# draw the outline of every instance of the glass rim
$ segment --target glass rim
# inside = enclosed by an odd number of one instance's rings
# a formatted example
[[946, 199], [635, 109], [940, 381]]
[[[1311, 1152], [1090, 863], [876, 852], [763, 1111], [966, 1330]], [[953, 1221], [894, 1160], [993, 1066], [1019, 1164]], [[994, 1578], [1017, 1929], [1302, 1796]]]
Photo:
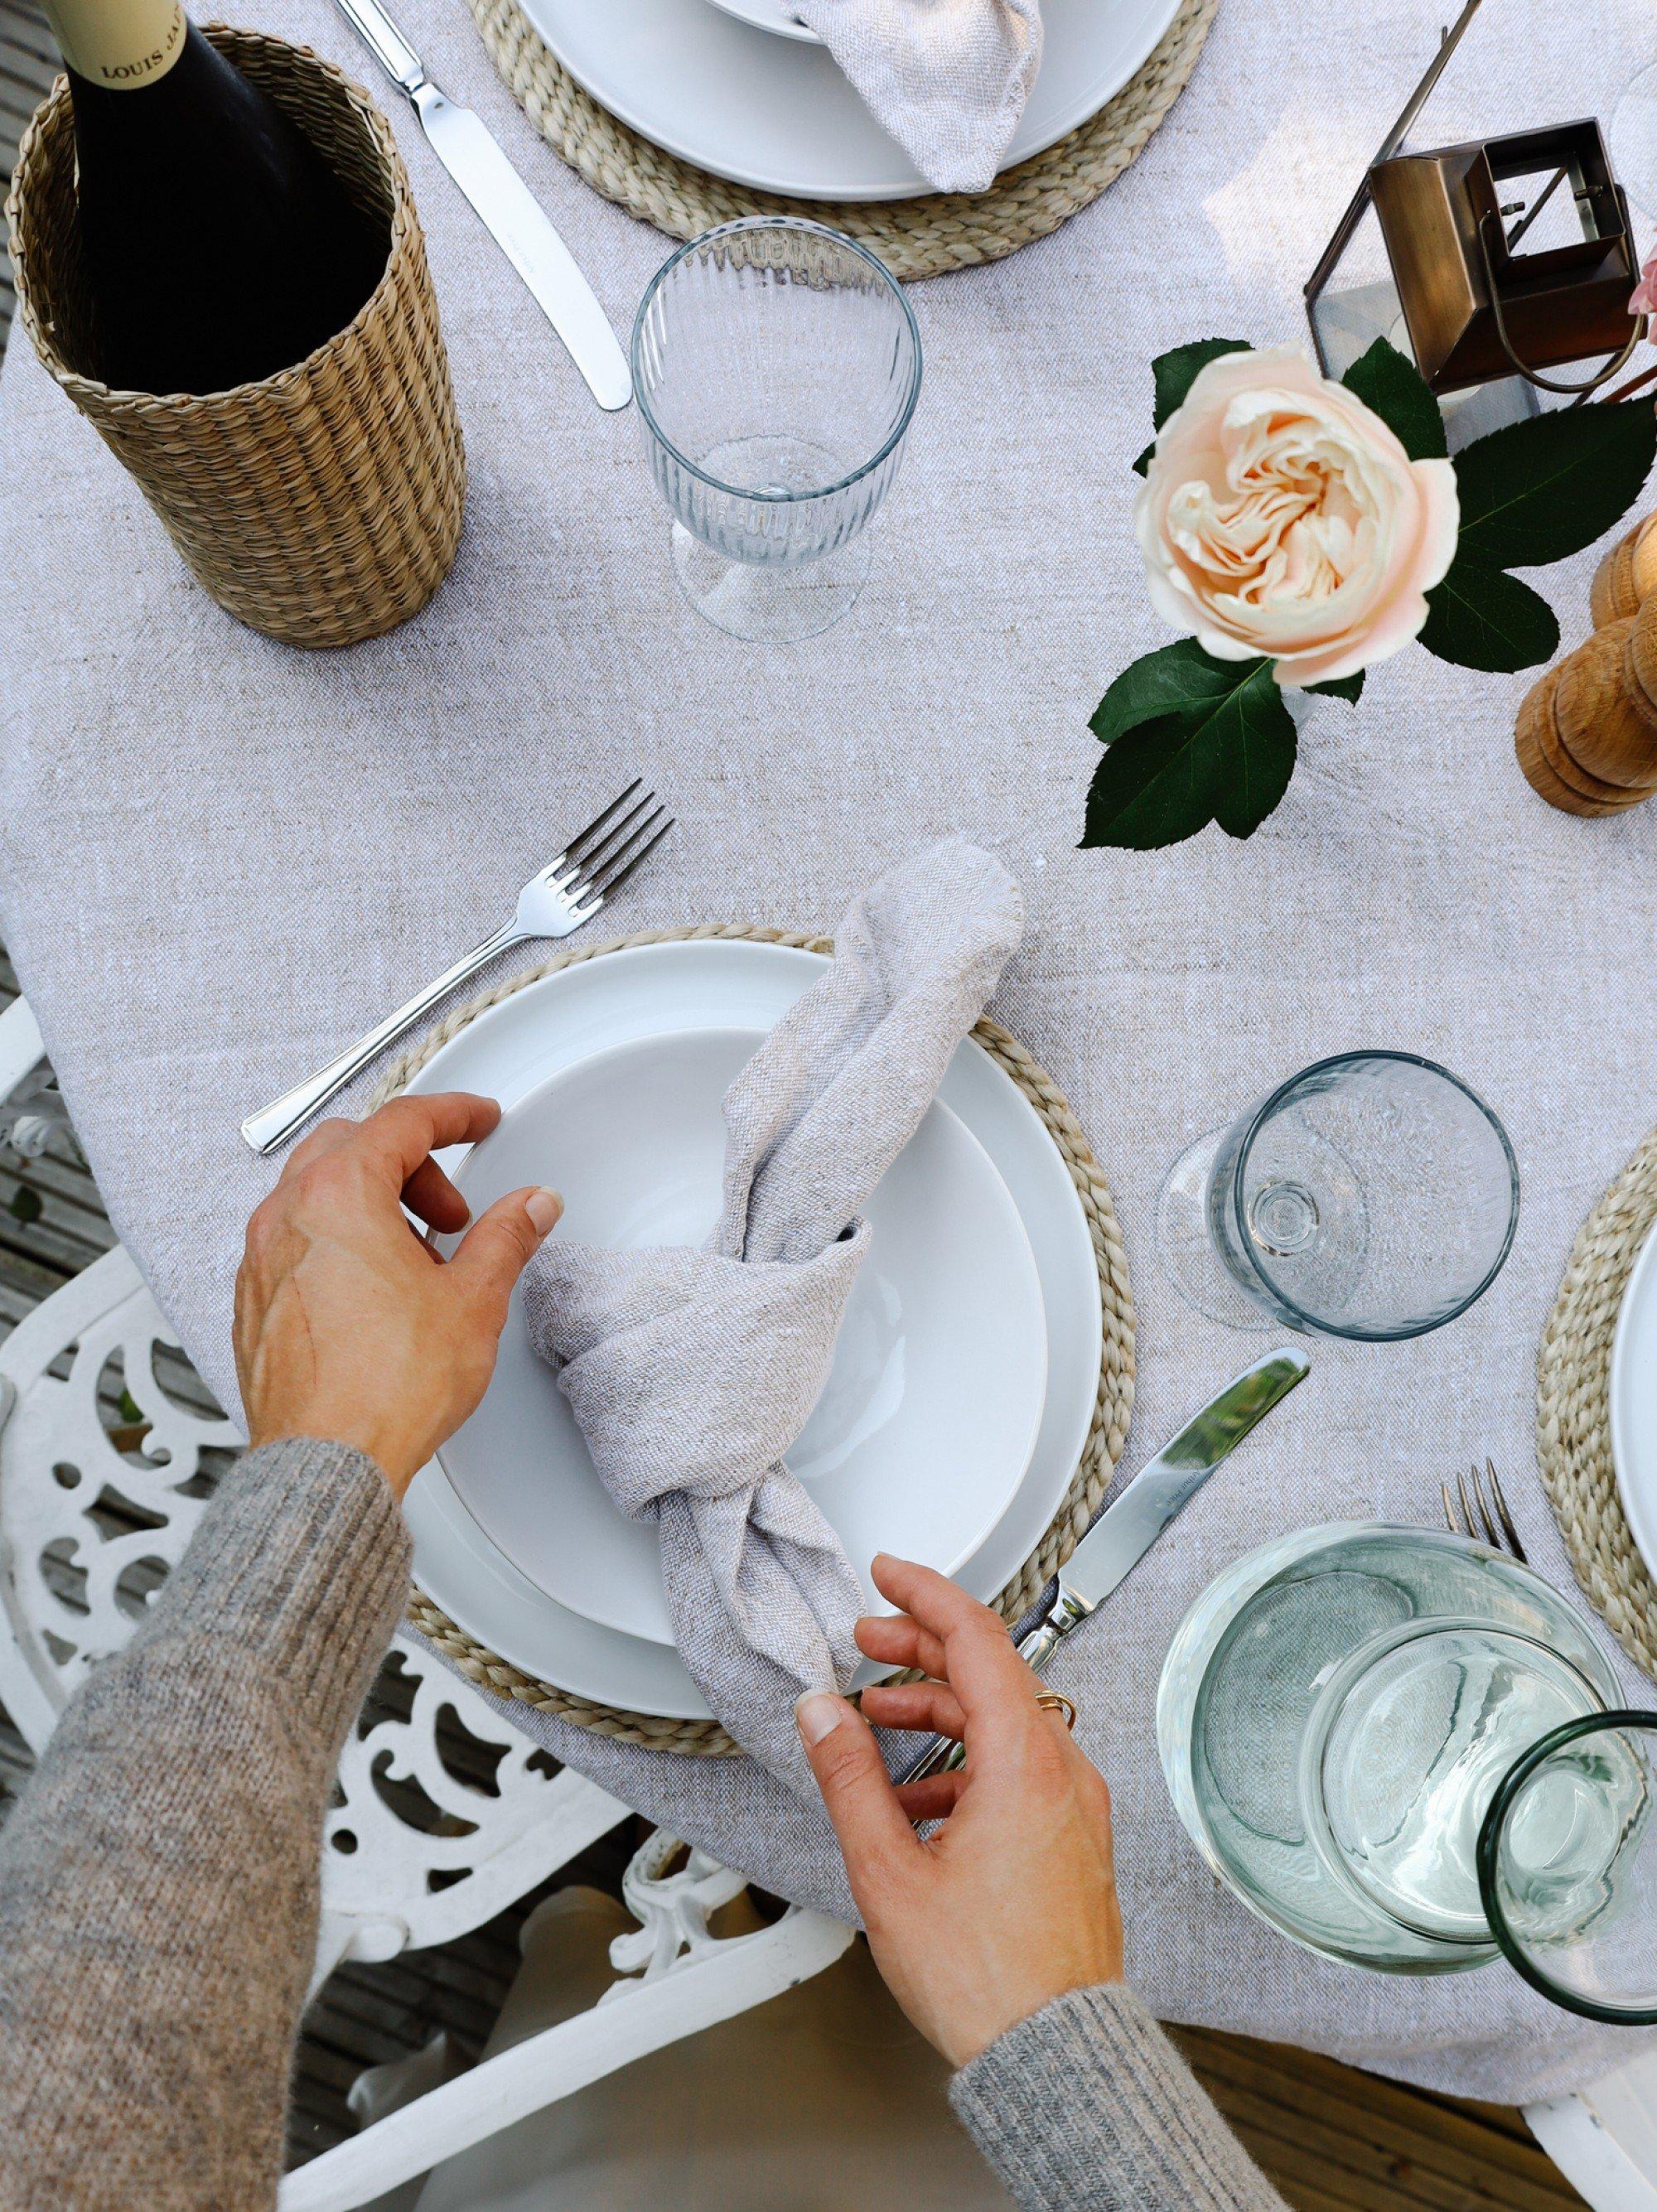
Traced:
[[1657, 1711], [1622, 1707], [1585, 1716], [1560, 1724], [1529, 1747], [1501, 1780], [1486, 1811], [1474, 1850], [1481, 1905], [1492, 1935], [1506, 1962], [1535, 1990], [1562, 2008], [1603, 2024], [1626, 2026], [1657, 2024], [1657, 2005], [1607, 2005], [1581, 1995], [1553, 1980], [1530, 1957], [1511, 1929], [1502, 1905], [1496, 1867], [1499, 1842], [1514, 1802], [1539, 1766], [1569, 1744], [1593, 1733], [1634, 1729], [1657, 1734]]
[[[683, 243], [659, 267], [648, 283], [635, 314], [628, 352], [635, 401], [650, 434], [683, 469], [708, 488], [728, 495], [779, 507], [828, 498], [851, 488], [886, 460], [904, 438], [917, 405], [922, 380], [923, 349], [918, 322], [901, 285], [880, 258], [848, 234], [809, 218], [792, 216], [762, 216], [738, 218], [714, 227]], [[902, 312], [913, 349], [908, 386], [896, 424], [876, 453], [868, 459], [830, 483], [804, 491], [769, 491], [734, 485], [700, 467], [668, 436], [650, 404], [640, 372], [640, 344], [645, 319], [653, 301], [674, 270], [693, 252], [725, 236], [765, 230], [805, 233], [832, 240], [872, 269]]]
[[[1488, 1103], [1464, 1080], [1442, 1064], [1421, 1055], [1385, 1048], [1364, 1048], [1328, 1055], [1304, 1066], [1278, 1084], [1254, 1111], [1240, 1146], [1230, 1178], [1229, 1203], [1240, 1243], [1255, 1273], [1292, 1321], [1308, 1331], [1351, 1341], [1381, 1342], [1407, 1341], [1430, 1333], [1460, 1317], [1487, 1291], [1505, 1264], [1516, 1235], [1520, 1209], [1520, 1180], [1516, 1157], [1503, 1124]], [[1319, 1318], [1283, 1288], [1258, 1255], [1245, 1219], [1242, 1201], [1243, 1179], [1255, 1144], [1272, 1115], [1307, 1079], [1334, 1068], [1369, 1060], [1382, 1060], [1423, 1069], [1444, 1079], [1475, 1107], [1496, 1135], [1505, 1158], [1509, 1178], [1510, 1209], [1505, 1235], [1491, 1265], [1480, 1280], [1460, 1301], [1435, 1320], [1393, 1328], [1356, 1328]]]

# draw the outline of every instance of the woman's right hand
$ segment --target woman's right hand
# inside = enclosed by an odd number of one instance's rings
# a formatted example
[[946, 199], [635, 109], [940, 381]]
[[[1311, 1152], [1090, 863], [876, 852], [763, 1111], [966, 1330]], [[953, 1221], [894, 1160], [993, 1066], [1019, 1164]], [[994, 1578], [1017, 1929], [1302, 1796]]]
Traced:
[[[968, 1745], [967, 1766], [896, 1790], [889, 1778], [869, 1724], [847, 1700], [828, 1692], [808, 1692], [797, 1709], [800, 1733], [838, 1837], [876, 1963], [906, 2014], [956, 2068], [967, 2064], [1006, 2030], [1068, 1991], [1121, 1978], [1123, 1936], [1114, 1886], [1108, 1790], [1058, 1715], [1037, 1705], [1041, 1684], [1019, 1657], [1000, 1619], [933, 1571], [883, 1555], [873, 1563], [876, 1585], [901, 1612], [859, 1622], [857, 1641], [871, 1659], [925, 1671], [927, 1681], [871, 1687], [862, 1693], [863, 1711], [878, 1726], [939, 1733]], [[923, 1839], [910, 1824], [936, 1820], [944, 1825]]]

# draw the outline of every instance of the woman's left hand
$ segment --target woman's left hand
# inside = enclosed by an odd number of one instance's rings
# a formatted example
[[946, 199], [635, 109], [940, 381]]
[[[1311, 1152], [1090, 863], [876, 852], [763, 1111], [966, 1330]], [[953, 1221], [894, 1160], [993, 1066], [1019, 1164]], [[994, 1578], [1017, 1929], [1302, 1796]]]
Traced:
[[355, 1445], [379, 1463], [399, 1498], [417, 1470], [477, 1406], [491, 1376], [513, 1285], [562, 1211], [555, 1192], [531, 1187], [502, 1196], [469, 1230], [447, 1262], [413, 1231], [404, 1207], [440, 1234], [464, 1229], [470, 1209], [431, 1152], [486, 1137], [501, 1119], [495, 1101], [456, 1093], [398, 1098], [361, 1123], [326, 1120], [294, 1150], [275, 1188], [252, 1216], [236, 1287], [234, 1347], [252, 1443], [302, 1436]]

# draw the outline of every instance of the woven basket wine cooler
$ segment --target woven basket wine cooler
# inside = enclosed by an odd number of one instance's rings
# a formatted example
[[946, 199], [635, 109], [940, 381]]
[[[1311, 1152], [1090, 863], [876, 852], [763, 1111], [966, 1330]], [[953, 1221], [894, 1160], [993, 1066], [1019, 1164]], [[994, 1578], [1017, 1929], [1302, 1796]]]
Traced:
[[263, 380], [203, 397], [114, 391], [91, 375], [87, 304], [81, 284], [74, 172], [75, 145], [67, 80], [60, 78], [25, 135], [8, 211], [21, 319], [48, 370], [133, 475], [192, 570], [222, 606], [250, 626], [299, 647], [343, 645], [386, 632], [419, 610], [449, 570], [461, 529], [465, 461], [423, 241], [404, 165], [385, 119], [357, 86], [310, 51], [267, 36], [214, 26], [207, 35], [298, 123], [389, 243], [386, 264], [375, 289], [349, 325], [304, 360]]

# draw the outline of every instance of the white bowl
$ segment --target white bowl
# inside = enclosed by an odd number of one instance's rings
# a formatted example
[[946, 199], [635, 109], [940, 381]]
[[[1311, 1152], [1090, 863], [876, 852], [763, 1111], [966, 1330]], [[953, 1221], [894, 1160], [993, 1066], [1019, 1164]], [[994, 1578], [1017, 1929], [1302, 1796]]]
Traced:
[[[1018, 1212], [986, 1152], [954, 1114], [936, 1102], [867, 1205], [872, 1242], [847, 1308], [829, 1378], [787, 1462], [834, 1525], [877, 1607], [867, 1571], [875, 1552], [889, 1550], [953, 1574], [972, 1557], [1019, 1490], [1042, 1419], [1047, 1376], [1041, 1284]], [[763, 1033], [734, 1029], [703, 1029], [640, 1039], [580, 1061], [511, 1107], [496, 1133], [469, 1154], [458, 1179], [476, 1214], [502, 1193], [528, 1182], [551, 1182], [566, 1200], [559, 1237], [618, 1249], [704, 1243], [719, 1218], [725, 1145], [722, 1098]], [[494, 1381], [481, 1407], [439, 1455], [447, 1479], [488, 1535], [524, 1576], [562, 1606], [604, 1626], [658, 1643], [672, 1643], [653, 1523], [625, 1520], [605, 1492], [552, 1371], [531, 1348], [516, 1299]]]

